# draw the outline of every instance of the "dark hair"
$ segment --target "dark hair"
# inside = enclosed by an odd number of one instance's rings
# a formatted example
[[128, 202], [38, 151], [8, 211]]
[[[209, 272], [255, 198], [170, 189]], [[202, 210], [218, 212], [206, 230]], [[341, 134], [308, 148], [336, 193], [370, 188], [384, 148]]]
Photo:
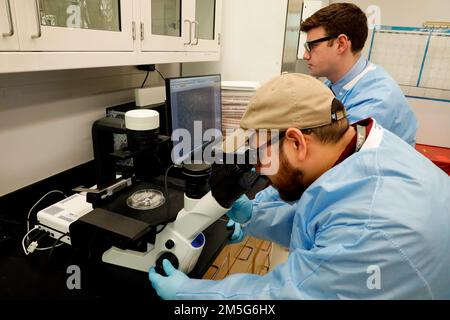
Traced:
[[[349, 127], [349, 123], [346, 116], [341, 119], [333, 121], [330, 124], [315, 128], [304, 130], [301, 131], [305, 134], [313, 134], [317, 137], [320, 142], [334, 144], [338, 142], [344, 135], [347, 131]], [[343, 104], [339, 100], [335, 98], [332, 102], [332, 112], [338, 113], [345, 112], [345, 108]]]
[[338, 36], [341, 34], [345, 34], [351, 41], [351, 49], [354, 54], [362, 50], [366, 41], [368, 34], [367, 18], [364, 12], [359, 7], [354, 4], [348, 3], [334, 3], [319, 10], [304, 21], [301, 25], [300, 30], [306, 32], [318, 27], [323, 27], [329, 36]]
[[[306, 135], [310, 135], [313, 134], [321, 143], [328, 144], [337, 144], [347, 131], [349, 127], [349, 123], [347, 118], [345, 115], [342, 119], [338, 120], [334, 120], [329, 124], [315, 128], [307, 129], [300, 129], [301, 132]], [[332, 102], [332, 112], [338, 113], [345, 112], [345, 108], [341, 101], [335, 98]], [[283, 146], [283, 142], [285, 135], [286, 131], [282, 131], [279, 136], [280, 142], [280, 149], [281, 151]]]

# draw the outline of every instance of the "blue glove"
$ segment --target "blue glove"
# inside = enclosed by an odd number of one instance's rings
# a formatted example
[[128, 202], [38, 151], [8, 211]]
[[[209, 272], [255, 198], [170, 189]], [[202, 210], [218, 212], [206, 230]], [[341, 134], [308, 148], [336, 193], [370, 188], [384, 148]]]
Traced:
[[235, 222], [234, 220], [230, 219], [225, 227], [230, 228], [234, 227], [234, 231], [230, 238], [231, 239], [227, 242], [230, 244], [234, 244], [242, 241], [244, 237], [244, 232], [243, 232], [240, 224]]
[[149, 269], [149, 279], [153, 287], [161, 298], [167, 300], [172, 300], [176, 299], [176, 294], [179, 289], [185, 281], [189, 280], [189, 277], [184, 273], [174, 268], [172, 264], [165, 258], [163, 261], [163, 268], [165, 272], [168, 276], [164, 277], [156, 272], [154, 267]]
[[227, 213], [226, 213], [229, 218], [241, 224], [245, 223], [250, 220], [250, 219], [252, 215], [252, 205], [253, 207], [252, 201], [248, 199], [248, 197], [244, 194], [235, 201], [232, 206]]

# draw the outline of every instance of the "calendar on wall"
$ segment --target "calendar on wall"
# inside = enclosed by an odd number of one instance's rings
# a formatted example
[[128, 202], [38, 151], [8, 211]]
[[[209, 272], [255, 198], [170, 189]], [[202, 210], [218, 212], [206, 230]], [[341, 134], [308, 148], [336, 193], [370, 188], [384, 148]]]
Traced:
[[445, 101], [450, 102], [450, 28], [424, 28], [408, 27], [386, 26], [378, 26], [373, 30], [369, 55], [369, 60], [385, 68], [398, 83], [404, 92], [406, 96]]

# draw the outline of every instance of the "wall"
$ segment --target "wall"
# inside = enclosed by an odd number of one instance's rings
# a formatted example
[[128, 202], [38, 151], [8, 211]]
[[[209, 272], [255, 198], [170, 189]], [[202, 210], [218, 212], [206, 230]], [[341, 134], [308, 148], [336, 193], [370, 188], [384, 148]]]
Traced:
[[370, 5], [377, 5], [381, 10], [381, 24], [388, 25], [411, 26], [417, 27], [422, 25], [423, 22], [427, 20], [440, 21], [448, 21], [450, 18], [450, 1], [446, 0], [429, 0], [425, 1], [421, 0], [365, 0], [341, 1], [331, 0], [330, 3], [345, 2], [355, 3], [365, 11]]
[[[0, 161], [0, 196], [93, 159], [91, 136], [91, 125], [95, 120], [104, 116], [106, 107], [134, 100], [134, 88], [140, 87], [145, 77], [145, 73], [132, 67], [118, 67], [114, 68], [104, 68], [22, 73], [0, 74]], [[157, 65], [163, 76], [179, 76], [179, 64]], [[163, 83], [155, 71], [147, 79], [146, 86], [162, 85]]]
[[196, 75], [212, 73], [222, 73], [222, 80], [239, 80], [264, 82], [275, 76], [280, 74], [282, 57], [287, 0], [228, 0], [223, 1], [221, 62], [189, 63], [183, 64], [183, 75]]
[[[337, 1], [333, 0], [329, 3], [344, 2], [356, 3], [365, 12], [370, 5], [377, 5], [380, 9], [381, 17], [381, 24], [384, 25], [407, 26], [415, 27], [422, 26], [423, 22], [428, 21], [450, 21], [450, 1], [446, 0], [430, 0], [426, 1], [420, 0], [366, 0], [341, 1]], [[371, 32], [366, 43], [364, 52], [367, 57], [371, 36]]]
[[450, 148], [450, 103], [437, 101], [408, 98], [407, 99], [412, 108], [419, 122], [419, 128], [417, 132], [416, 141], [417, 143]]

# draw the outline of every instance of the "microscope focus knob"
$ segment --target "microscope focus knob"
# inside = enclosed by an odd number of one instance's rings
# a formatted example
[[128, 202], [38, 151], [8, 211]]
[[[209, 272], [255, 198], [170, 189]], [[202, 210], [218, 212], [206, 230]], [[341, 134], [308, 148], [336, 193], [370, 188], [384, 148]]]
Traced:
[[156, 260], [155, 271], [158, 273], [164, 276], [168, 276], [167, 275], [164, 270], [163, 265], [162, 263], [164, 259], [167, 259], [174, 267], [174, 268], [178, 269], [179, 265], [179, 262], [177, 257], [172, 253], [168, 252], [165, 252]]
[[165, 246], [166, 248], [170, 250], [171, 249], [175, 246], [175, 244], [173, 240], [170, 239], [166, 241]]

